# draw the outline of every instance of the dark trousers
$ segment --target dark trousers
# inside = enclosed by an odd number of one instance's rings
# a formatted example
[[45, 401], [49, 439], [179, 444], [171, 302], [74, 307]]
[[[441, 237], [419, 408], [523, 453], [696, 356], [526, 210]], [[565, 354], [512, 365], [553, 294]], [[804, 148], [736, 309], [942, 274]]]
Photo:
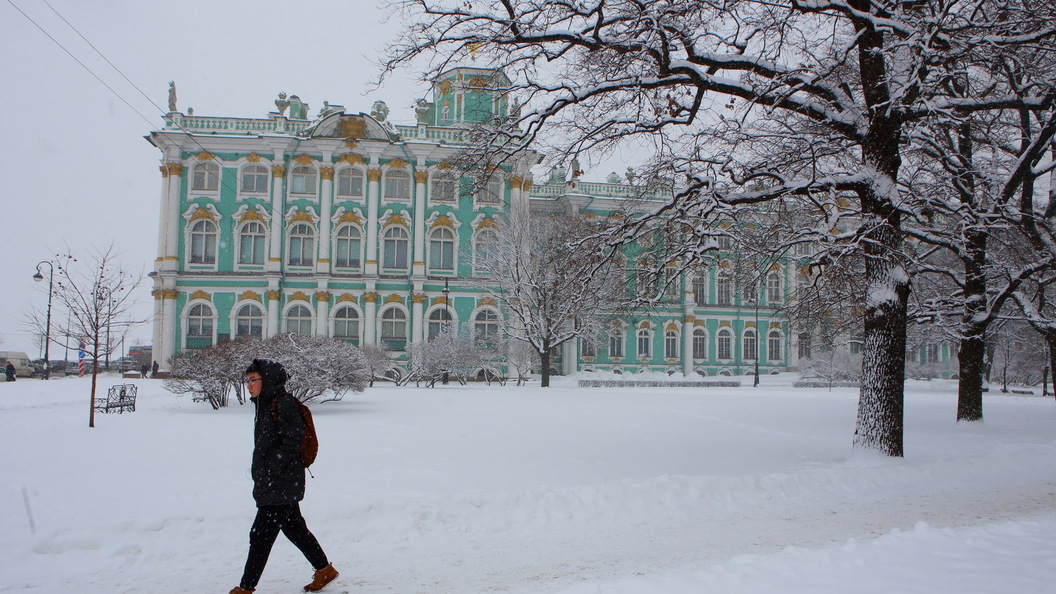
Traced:
[[240, 587], [247, 590], [254, 590], [264, 569], [274, 543], [280, 531], [297, 547], [316, 570], [326, 567], [330, 563], [317, 540], [308, 528], [297, 503], [289, 505], [271, 506], [260, 506], [250, 532], [250, 547]]

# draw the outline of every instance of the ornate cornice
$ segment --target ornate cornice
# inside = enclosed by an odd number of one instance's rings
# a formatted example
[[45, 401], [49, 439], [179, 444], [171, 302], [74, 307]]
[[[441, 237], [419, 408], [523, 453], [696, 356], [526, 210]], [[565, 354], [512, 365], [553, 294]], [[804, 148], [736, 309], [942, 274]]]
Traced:
[[425, 184], [428, 180], [428, 171], [416, 171], [414, 175], [415, 176], [415, 180], [417, 184]]
[[202, 161], [206, 161], [214, 159], [214, 155], [204, 150], [192, 156], [197, 160], [201, 162]]
[[329, 292], [322, 291], [314, 293], [314, 296], [317, 302], [324, 302], [329, 303], [331, 299], [331, 295]]
[[348, 152], [339, 156], [337, 163], [338, 162], [345, 162], [350, 165], [365, 164], [365, 162], [362, 156], [356, 153], [352, 152]]
[[387, 162], [386, 166], [390, 168], [403, 169], [408, 167], [409, 163], [401, 158], [397, 157]]
[[165, 166], [168, 170], [168, 174], [174, 176], [179, 176], [182, 172], [184, 167], [182, 163], [173, 162], [165, 163]]
[[297, 291], [290, 295], [287, 301], [306, 301], [310, 302], [308, 295], [301, 291]]
[[405, 300], [401, 295], [395, 294], [391, 294], [386, 298], [384, 303], [388, 304], [389, 303], [398, 303], [403, 304]]
[[316, 161], [312, 156], [305, 154], [300, 154], [293, 158], [293, 162], [297, 163], [299, 165], [308, 165], [312, 164]]
[[381, 169], [368, 169], [367, 172], [368, 180], [371, 182], [379, 182], [381, 178], [382, 174]]
[[274, 178], [284, 178], [286, 172], [286, 168], [281, 165], [274, 165], [271, 167], [271, 171]]
[[364, 302], [369, 303], [376, 303], [378, 299], [379, 295], [375, 292], [368, 292], [363, 294]]
[[411, 299], [412, 303], [417, 304], [422, 304], [426, 300], [427, 296], [421, 293], [411, 293]]

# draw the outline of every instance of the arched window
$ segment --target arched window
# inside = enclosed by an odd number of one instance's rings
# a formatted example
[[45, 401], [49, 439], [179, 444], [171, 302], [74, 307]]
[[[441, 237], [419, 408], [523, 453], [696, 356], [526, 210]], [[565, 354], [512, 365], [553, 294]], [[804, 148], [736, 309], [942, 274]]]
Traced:
[[474, 339], [477, 344], [487, 348], [494, 348], [498, 343], [500, 326], [498, 313], [490, 309], [483, 309], [477, 312], [474, 321]]
[[192, 225], [190, 235], [190, 263], [195, 264], [216, 264], [217, 228], [215, 224], [211, 221], [205, 220], [199, 220]]
[[456, 179], [454, 175], [448, 172], [442, 171], [433, 174], [431, 181], [430, 196], [430, 200], [438, 202], [454, 202], [456, 198]]
[[812, 359], [812, 338], [810, 332], [803, 332], [798, 335], [797, 344], [798, 342], [798, 357], [801, 359]]
[[381, 323], [381, 336], [382, 348], [389, 351], [400, 351], [405, 350], [407, 337], [407, 321], [406, 314], [400, 309], [396, 307], [392, 307], [382, 312]]
[[638, 296], [644, 299], [653, 299], [659, 297], [658, 293], [660, 288], [661, 278], [656, 272], [654, 262], [651, 258], [642, 258], [637, 262], [636, 273], [636, 280]]
[[708, 279], [707, 274], [703, 272], [700, 272], [694, 275], [692, 283], [692, 289], [694, 293], [694, 303], [698, 306], [703, 306], [707, 304], [708, 292]]
[[364, 194], [364, 175], [362, 171], [356, 168], [349, 167], [338, 170], [337, 175], [337, 195], [344, 197], [362, 197]]
[[782, 347], [783, 341], [781, 333], [776, 329], [770, 331], [767, 336], [767, 345], [768, 361], [781, 361], [783, 358]]
[[265, 228], [262, 223], [255, 221], [249, 221], [241, 226], [239, 233], [239, 264], [264, 264], [265, 237]]
[[289, 236], [288, 264], [292, 266], [309, 266], [313, 264], [314, 256], [314, 231], [311, 225], [304, 223], [297, 223], [291, 228]]
[[316, 194], [316, 169], [306, 166], [298, 166], [293, 168], [290, 177], [290, 192], [296, 194]]
[[486, 276], [495, 275], [499, 272], [498, 268], [499, 258], [499, 238], [497, 233], [494, 229], [486, 228], [477, 232], [475, 237], [474, 252], [474, 269], [477, 274]]
[[597, 343], [595, 337], [591, 336], [580, 337], [580, 350], [581, 348], [580, 356], [586, 358], [595, 358], [597, 355]]
[[350, 224], [347, 224], [340, 227], [337, 232], [334, 250], [335, 263], [337, 267], [346, 268], [358, 268], [361, 264], [361, 234], [358, 228]]
[[637, 357], [640, 359], [648, 359], [652, 357], [651, 332], [647, 329], [644, 328], [637, 331]]
[[733, 283], [731, 277], [725, 274], [720, 274], [716, 280], [716, 303], [719, 305], [732, 305]]
[[725, 328], [719, 330], [717, 337], [717, 359], [724, 360], [728, 360], [732, 359], [732, 342], [733, 338], [732, 333], [729, 329]]
[[693, 358], [695, 359], [702, 360], [707, 359], [707, 352], [708, 348], [706, 331], [702, 328], [697, 328], [693, 329], [692, 340]]
[[220, 171], [217, 164], [210, 162], [203, 162], [194, 166], [192, 177], [192, 190], [197, 191], [216, 191], [219, 186], [219, 175]]
[[608, 333], [609, 336], [608, 345], [609, 358], [620, 358], [624, 357], [624, 343], [625, 337], [623, 329], [619, 328], [611, 328]]
[[746, 360], [754, 360], [758, 359], [758, 339], [756, 330], [752, 328], [749, 328], [744, 331], [742, 340], [743, 344], [742, 354], [742, 358]]
[[432, 271], [443, 271], [445, 272], [454, 270], [454, 234], [451, 229], [444, 227], [436, 227], [429, 236], [429, 266]]
[[384, 198], [389, 199], [399, 199], [408, 200], [410, 196], [411, 181], [410, 174], [406, 169], [389, 169], [385, 171]]
[[452, 317], [448, 307], [444, 306], [436, 309], [430, 313], [427, 329], [427, 338], [432, 339], [439, 335], [451, 327]]
[[333, 337], [340, 340], [359, 346], [359, 315], [355, 308], [349, 305], [340, 306], [335, 312], [334, 317], [334, 328]]
[[301, 305], [296, 305], [288, 310], [286, 318], [286, 332], [291, 333], [305, 335], [311, 335], [312, 323], [312, 315], [310, 310], [307, 306]]
[[244, 305], [239, 308], [236, 318], [236, 337], [247, 337], [262, 338], [263, 316], [261, 308], [254, 304], [249, 303]]
[[781, 276], [776, 271], [769, 274], [767, 278], [767, 300], [770, 305], [778, 305], [782, 299], [782, 289]]
[[244, 193], [266, 193], [268, 189], [269, 176], [267, 167], [259, 165], [248, 165], [242, 169], [241, 184], [241, 191]]
[[665, 333], [664, 348], [664, 356], [668, 359], [675, 359], [679, 357], [679, 334], [674, 330], [667, 330]]
[[211, 345], [213, 337], [213, 312], [210, 306], [200, 303], [193, 305], [188, 313], [186, 336], [186, 344], [187, 348], [203, 348]]
[[408, 264], [408, 251], [409, 237], [407, 232], [403, 227], [394, 226], [388, 228], [383, 235], [383, 267], [391, 269], [406, 269]]

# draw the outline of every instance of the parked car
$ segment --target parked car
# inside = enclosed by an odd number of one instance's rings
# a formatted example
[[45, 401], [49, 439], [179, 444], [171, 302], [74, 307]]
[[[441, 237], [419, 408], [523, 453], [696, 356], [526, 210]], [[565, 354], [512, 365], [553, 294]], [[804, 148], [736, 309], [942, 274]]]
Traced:
[[[50, 377], [64, 377], [66, 374], [66, 362], [62, 360], [52, 360], [50, 367]], [[33, 363], [34, 370], [33, 377], [40, 378], [44, 377], [44, 359], [35, 359]]]

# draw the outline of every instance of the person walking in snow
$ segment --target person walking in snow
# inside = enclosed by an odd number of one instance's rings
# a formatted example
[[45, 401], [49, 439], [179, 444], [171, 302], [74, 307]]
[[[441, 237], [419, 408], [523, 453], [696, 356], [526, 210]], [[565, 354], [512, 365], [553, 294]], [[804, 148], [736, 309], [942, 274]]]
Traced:
[[253, 495], [258, 509], [250, 533], [250, 544], [245, 569], [239, 585], [228, 594], [243, 594], [254, 591], [266, 564], [272, 547], [280, 531], [298, 548], [315, 569], [312, 582], [303, 587], [306, 592], [318, 592], [339, 575], [308, 527], [298, 506], [305, 493], [305, 469], [301, 456], [305, 428], [298, 404], [285, 388], [289, 376], [281, 364], [256, 358], [246, 370], [247, 387], [255, 407], [254, 442], [251, 473], [254, 482]]
[[7, 361], [5, 369], [6, 381], [11, 382], [16, 381], [16, 369], [11, 361]]

